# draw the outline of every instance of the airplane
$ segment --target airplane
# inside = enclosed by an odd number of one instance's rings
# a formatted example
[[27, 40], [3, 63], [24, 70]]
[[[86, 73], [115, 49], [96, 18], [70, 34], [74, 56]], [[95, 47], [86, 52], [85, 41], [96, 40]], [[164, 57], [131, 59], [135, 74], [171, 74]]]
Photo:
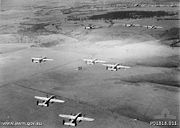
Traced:
[[85, 27], [83, 28], [88, 30], [95, 29], [99, 29], [104, 27], [102, 26], [101, 26], [90, 24], [86, 26], [87, 25], [82, 24], [80, 25]]
[[138, 24], [134, 24], [130, 23], [132, 24], [123, 24], [123, 26], [128, 27], [138, 27], [142, 26]]
[[94, 29], [99, 28], [97, 26], [90, 24], [87, 26], [83, 25], [85, 29], [91, 30], [89, 29]]
[[34, 63], [39, 63], [47, 61], [53, 61], [53, 59], [49, 59], [46, 57], [34, 58], [33, 56], [32, 61]]
[[169, 6], [171, 7], [177, 7], [177, 5], [173, 4], [171, 5]]
[[48, 107], [49, 105], [49, 103], [55, 103], [53, 102], [60, 103], [64, 103], [65, 101], [57, 99], [56, 99], [55, 95], [51, 95], [50, 97], [44, 97], [36, 96], [33, 98], [40, 100], [42, 100], [42, 102], [37, 101], [37, 104], [38, 106], [42, 106], [43, 108], [43, 106]]
[[80, 113], [79, 113], [75, 115], [70, 114], [72, 115], [68, 115], [60, 114], [58, 115], [63, 118], [68, 118], [69, 120], [69, 122], [65, 122], [65, 120], [63, 120], [63, 125], [71, 126], [75, 126], [74, 127], [78, 125], [76, 124], [82, 121], [94, 121], [94, 119], [93, 118], [89, 118], [85, 117]]
[[109, 23], [110, 25], [107, 27], [112, 27], [114, 24], [115, 23], [111, 20], [105, 20], [105, 23]]
[[119, 69], [125, 69], [132, 68], [128, 66], [124, 66], [117, 63], [118, 64], [101, 64], [105, 66], [106, 66], [106, 70], [115, 71], [117, 71]]
[[132, 24], [123, 24], [123, 26], [128, 27], [134, 27], [136, 25]]
[[134, 7], [141, 7], [141, 4], [134, 4]]
[[85, 29], [95, 29], [95, 27], [93, 26], [85, 26]]
[[143, 26], [146, 27], [148, 29], [158, 29], [163, 27], [157, 26], [151, 25], [153, 26], [147, 25], [149, 26]]
[[85, 63], [89, 65], [93, 65], [97, 63], [105, 63], [106, 61], [95, 59], [84, 59], [82, 60], [86, 62]]
[[180, 45], [180, 40], [176, 39], [178, 40], [174, 40], [170, 45], [170, 47], [178, 47], [179, 43]]

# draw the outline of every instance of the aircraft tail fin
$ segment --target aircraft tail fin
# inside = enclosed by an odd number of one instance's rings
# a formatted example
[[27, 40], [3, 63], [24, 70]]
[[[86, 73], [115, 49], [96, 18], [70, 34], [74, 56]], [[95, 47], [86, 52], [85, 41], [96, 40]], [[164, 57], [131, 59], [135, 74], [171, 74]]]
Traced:
[[41, 103], [37, 102], [38, 107], [39, 106], [43, 106], [48, 107], [49, 105], [50, 104]]

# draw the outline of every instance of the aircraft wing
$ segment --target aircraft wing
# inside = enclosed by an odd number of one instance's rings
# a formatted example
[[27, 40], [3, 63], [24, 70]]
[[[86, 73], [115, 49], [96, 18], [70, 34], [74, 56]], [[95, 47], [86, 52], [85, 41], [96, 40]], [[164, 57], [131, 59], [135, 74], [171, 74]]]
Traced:
[[123, 68], [125, 69], [132, 68], [128, 66], [118, 65], [117, 67], [118, 69]]
[[95, 60], [96, 63], [105, 63], [107, 61], [99, 60]]
[[39, 60], [42, 58], [36, 58], [35, 59], [34, 57], [30, 59]]
[[50, 102], [62, 103], [66, 102], [65, 101], [57, 99], [51, 99]]
[[48, 61], [53, 61], [53, 59], [42, 59]]
[[73, 120], [77, 117], [72, 115], [59, 114], [60, 117], [65, 118], [71, 119]]
[[163, 28], [164, 27], [158, 26], [155, 27], [159, 29]]
[[92, 118], [83, 117], [79, 117], [78, 116], [77, 121], [81, 120], [82, 121], [94, 121], [94, 119]]
[[112, 64], [101, 64], [108, 67], [114, 67], [116, 65]]
[[148, 28], [150, 26], [145, 25], [141, 26], [144, 27]]
[[36, 96], [33, 98], [40, 100], [42, 100], [47, 101], [49, 98], [37, 96]]
[[83, 59], [83, 61], [94, 61], [91, 59]]
[[134, 26], [138, 27], [142, 26], [139, 24], [134, 24]]

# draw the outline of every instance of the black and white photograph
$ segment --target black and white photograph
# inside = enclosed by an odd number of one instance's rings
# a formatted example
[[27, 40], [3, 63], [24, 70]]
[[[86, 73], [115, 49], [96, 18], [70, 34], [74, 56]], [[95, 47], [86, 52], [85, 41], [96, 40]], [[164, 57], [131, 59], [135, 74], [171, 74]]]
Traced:
[[180, 12], [180, 0], [0, 0], [0, 128], [179, 128], [180, 118]]

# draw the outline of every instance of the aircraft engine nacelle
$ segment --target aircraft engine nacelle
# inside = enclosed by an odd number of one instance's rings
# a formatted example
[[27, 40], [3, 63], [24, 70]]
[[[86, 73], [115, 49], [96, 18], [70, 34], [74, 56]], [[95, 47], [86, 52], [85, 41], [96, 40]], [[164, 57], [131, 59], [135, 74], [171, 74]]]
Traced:
[[63, 120], [62, 124], [64, 125], [65, 124], [65, 120]]
[[106, 70], [110, 69], [108, 68], [110, 67], [106, 66]]
[[38, 61], [40, 62], [38, 63], [45, 62], [43, 59]]

